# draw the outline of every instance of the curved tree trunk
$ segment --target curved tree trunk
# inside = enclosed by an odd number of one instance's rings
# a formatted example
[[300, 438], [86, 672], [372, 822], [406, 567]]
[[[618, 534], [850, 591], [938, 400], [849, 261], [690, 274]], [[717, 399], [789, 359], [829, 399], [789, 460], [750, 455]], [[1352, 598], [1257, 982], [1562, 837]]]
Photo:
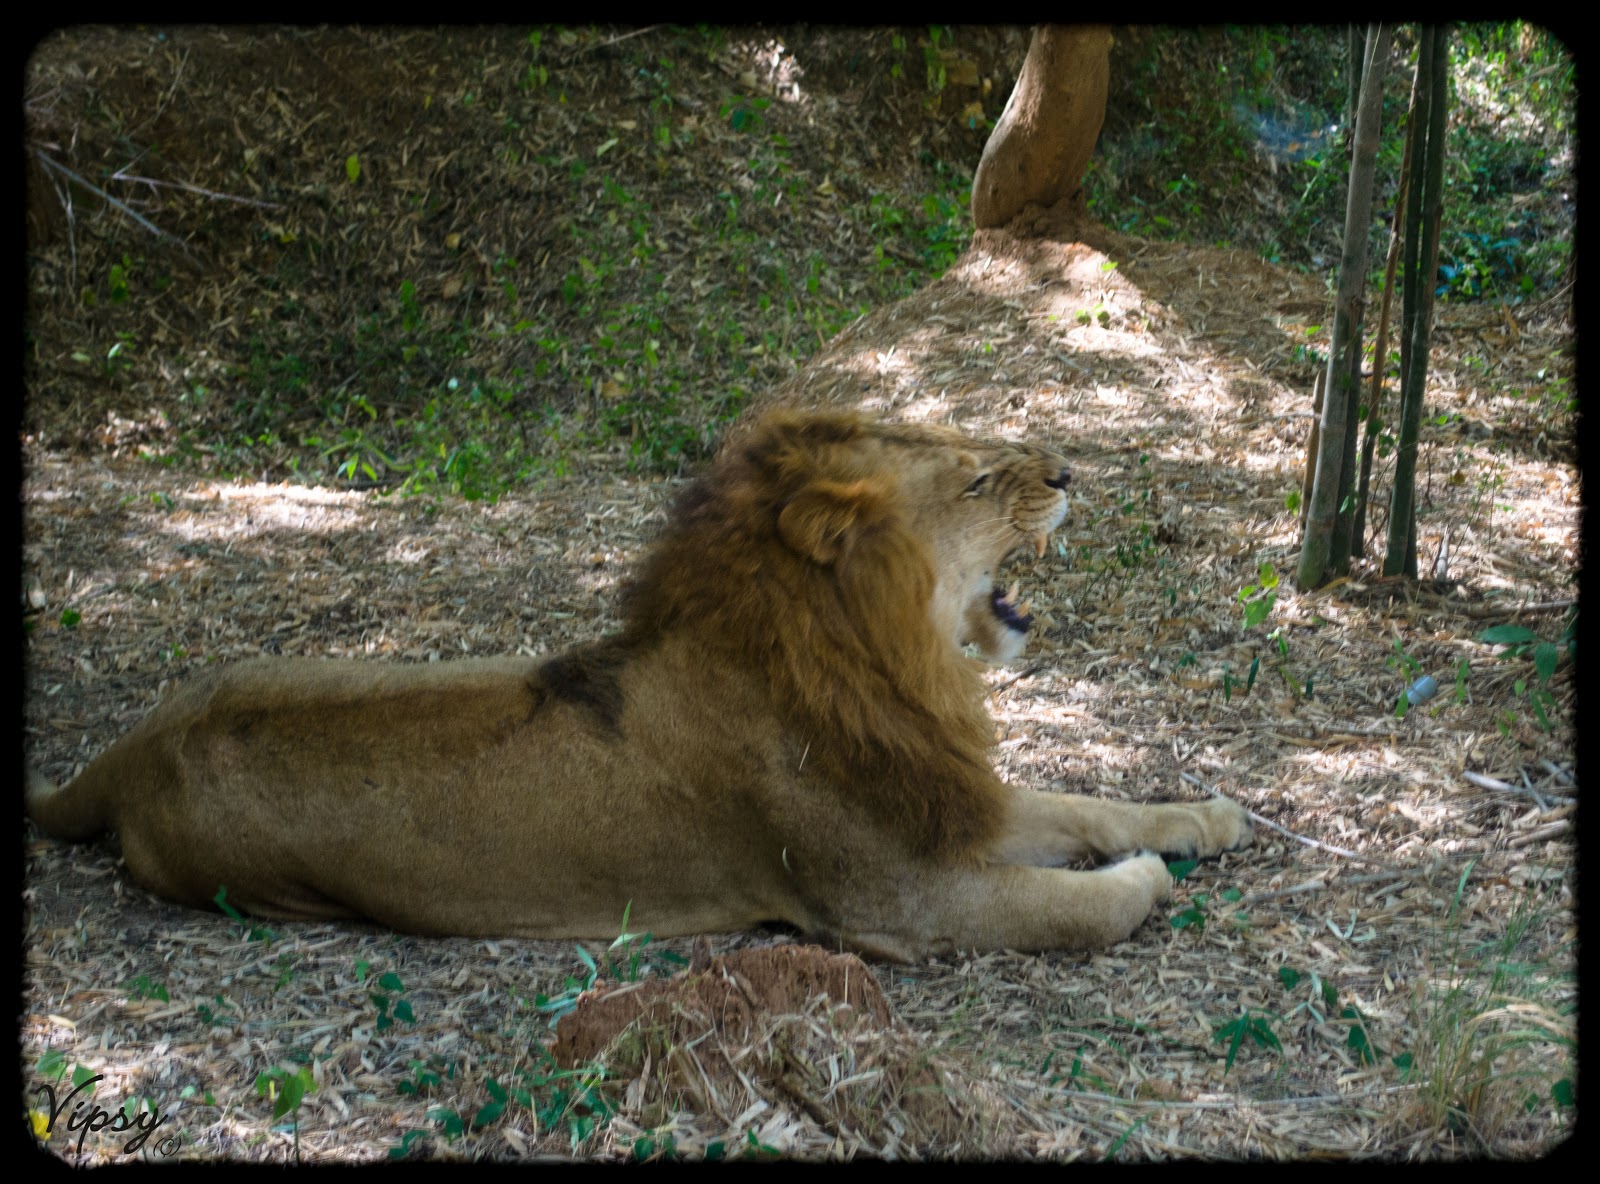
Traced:
[[975, 174], [971, 205], [975, 226], [982, 228], [1006, 225], [1029, 201], [1048, 206], [1078, 191], [1103, 122], [1109, 82], [1109, 53], [1113, 41], [1108, 25], [1042, 25], [1035, 29], [1019, 79], [988, 141]]

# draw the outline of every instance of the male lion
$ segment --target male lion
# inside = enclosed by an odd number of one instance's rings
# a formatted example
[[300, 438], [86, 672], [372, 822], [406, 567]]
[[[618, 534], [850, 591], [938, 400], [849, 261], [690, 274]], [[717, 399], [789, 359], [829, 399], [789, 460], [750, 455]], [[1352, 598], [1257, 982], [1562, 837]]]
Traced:
[[[1063, 457], [1036, 445], [979, 442], [945, 428], [882, 425], [849, 415], [777, 412], [735, 440], [683, 495], [670, 525], [627, 587], [622, 632], [550, 660], [496, 659], [417, 665], [277, 659], [246, 662], [197, 676], [59, 791], [35, 777], [29, 811], [46, 832], [75, 841], [114, 828], [133, 879], [158, 894], [204, 907], [224, 885], [228, 900], [259, 916], [292, 919], [367, 918], [410, 933], [542, 938], [610, 937], [631, 901], [631, 927], [666, 936], [784, 921], [898, 961], [956, 948], [1087, 948], [1126, 939], [1171, 888], [1160, 852], [1206, 857], [1251, 841], [1247, 814], [1229, 801], [1145, 806], [1012, 788], [995, 777], [983, 685], [965, 642], [998, 660], [1018, 653], [1033, 621], [994, 581], [999, 562], [1022, 543], [1038, 549], [1067, 512]], [[1135, 852], [1134, 857], [1088, 872], [1053, 865]]]

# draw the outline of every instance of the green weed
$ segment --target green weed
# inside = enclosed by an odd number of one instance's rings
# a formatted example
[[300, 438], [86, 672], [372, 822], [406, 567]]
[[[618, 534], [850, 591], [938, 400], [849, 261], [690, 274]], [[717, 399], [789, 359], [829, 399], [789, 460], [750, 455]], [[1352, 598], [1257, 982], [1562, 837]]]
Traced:
[[1406, 1116], [1408, 1125], [1435, 1133], [1450, 1131], [1484, 1153], [1493, 1154], [1504, 1129], [1543, 1109], [1563, 1132], [1572, 1122], [1577, 1048], [1575, 980], [1572, 971], [1551, 959], [1572, 953], [1570, 940], [1537, 954], [1536, 932], [1555, 922], [1554, 906], [1531, 888], [1522, 890], [1495, 938], [1465, 946], [1460, 904], [1472, 867], [1469, 863], [1458, 881], [1440, 948], [1411, 999], [1412, 1023], [1421, 1035], [1403, 1067], [1419, 1089]]
[[299, 1109], [305, 1096], [315, 1092], [317, 1088], [310, 1067], [304, 1065], [292, 1070], [285, 1067], [275, 1067], [258, 1075], [254, 1081], [257, 1095], [272, 1100], [274, 1123], [289, 1114], [288, 1128], [293, 1130], [295, 1159], [299, 1161]]

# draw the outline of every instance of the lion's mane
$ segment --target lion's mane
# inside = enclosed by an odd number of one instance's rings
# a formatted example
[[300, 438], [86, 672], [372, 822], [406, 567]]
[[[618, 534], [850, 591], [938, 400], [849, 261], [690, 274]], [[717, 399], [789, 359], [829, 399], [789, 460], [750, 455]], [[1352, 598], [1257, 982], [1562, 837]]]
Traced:
[[707, 651], [758, 670], [779, 706], [807, 737], [809, 757], [840, 791], [857, 797], [918, 854], [941, 860], [975, 859], [1003, 827], [1009, 797], [990, 766], [991, 729], [975, 664], [932, 627], [929, 609], [936, 579], [929, 547], [910, 530], [894, 472], [884, 462], [884, 454], [856, 415], [768, 415], [753, 433], [724, 447], [717, 465], [683, 492], [668, 530], [628, 585], [623, 600], [626, 642], [640, 645], [667, 629], [691, 631]]

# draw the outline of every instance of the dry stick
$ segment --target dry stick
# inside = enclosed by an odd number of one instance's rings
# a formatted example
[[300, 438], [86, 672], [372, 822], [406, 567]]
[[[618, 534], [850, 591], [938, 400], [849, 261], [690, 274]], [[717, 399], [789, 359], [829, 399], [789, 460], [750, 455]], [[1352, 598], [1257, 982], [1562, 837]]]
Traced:
[[1508, 840], [1507, 848], [1519, 848], [1559, 837], [1569, 832], [1572, 828], [1571, 819], [1561, 819], [1541, 826], [1532, 831]]
[[74, 171], [49, 158], [45, 153], [36, 149], [35, 154], [42, 163], [99, 196], [110, 205], [126, 214], [140, 225], [159, 238], [170, 240], [187, 252], [191, 250], [186, 243], [156, 226], [133, 210], [124, 203], [113, 197]]
[[654, 31], [664, 27], [664, 24], [657, 24], [634, 30], [630, 32], [600, 43], [580, 48], [574, 56], [604, 48], [630, 38]]
[[70, 186], [64, 186], [54, 177], [48, 177], [49, 181], [61, 204], [67, 219], [71, 268], [72, 291], [78, 291], [78, 255], [76, 250], [75, 229], [75, 214], [71, 198]]
[[1575, 598], [1489, 608], [1482, 608], [1475, 606], [1464, 606], [1461, 610], [1462, 614], [1474, 618], [1483, 618], [1497, 616], [1513, 615], [1525, 612], [1550, 611], [1568, 608], [1578, 604]]
[[1550, 774], [1569, 786], [1575, 784], [1570, 772], [1546, 758], [1540, 758], [1539, 763]]
[[112, 180], [133, 183], [141, 183], [156, 187], [171, 187], [183, 189], [213, 199], [235, 202], [270, 209], [284, 208], [278, 203], [212, 191], [189, 183], [178, 181], [166, 181], [130, 174], [120, 169], [108, 179]]
[[1520, 605], [1492, 606], [1488, 607], [1452, 600], [1446, 595], [1433, 596], [1424, 591], [1417, 601], [1424, 609], [1441, 611], [1475, 620], [1517, 615], [1525, 612], [1550, 611], [1572, 607], [1577, 600], [1553, 601]]
[[[1528, 776], [1526, 768], [1522, 768], [1520, 772], [1523, 786], [1528, 793], [1539, 806], [1541, 810], [1547, 812], [1550, 808], [1548, 804], [1538, 791], [1538, 787], [1534, 786]], [[1545, 781], [1551, 780], [1546, 777]]]
[[1041, 665], [1034, 665], [1018, 674], [999, 683], [990, 688], [989, 693], [994, 694], [999, 692], [1022, 680], [1038, 673], [1045, 667]]
[[[1541, 794], [1530, 786], [1526, 789], [1473, 771], [1463, 770], [1462, 776], [1471, 783], [1485, 789], [1532, 797], [1543, 811], [1551, 808]], [[1550, 794], [1551, 798], [1566, 801], [1574, 800], [1570, 795]]]
[[[1247, 817], [1261, 824], [1303, 844], [1385, 868], [1398, 877], [1408, 877], [1411, 873], [1389, 862], [1316, 840], [1297, 834], [1254, 812], [1246, 810]], [[1180, 777], [1221, 799], [1232, 802], [1231, 798], [1187, 772], [1181, 772]]]
[[[1249, 905], [1280, 897], [1323, 889], [1328, 886], [1324, 878], [1328, 873], [1324, 872], [1314, 879], [1287, 888], [1250, 894], [1239, 901], [1239, 905]], [[1340, 887], [1358, 884], [1378, 882], [1398, 882], [1412, 878], [1404, 875], [1397, 877], [1389, 871], [1369, 874], [1345, 877], [1340, 877], [1338, 883]]]
[[1072, 1097], [1125, 1106], [1146, 1106], [1175, 1110], [1191, 1110], [1237, 1108], [1241, 1106], [1291, 1106], [1311, 1104], [1350, 1102], [1354, 1099], [1368, 1098], [1419, 1089], [1419, 1084], [1401, 1084], [1347, 1094], [1299, 1097], [1234, 1099], [1214, 1101], [1170, 1101], [1159, 1099], [1135, 1099], [1064, 1087], [1043, 1087], [1044, 1089]]

